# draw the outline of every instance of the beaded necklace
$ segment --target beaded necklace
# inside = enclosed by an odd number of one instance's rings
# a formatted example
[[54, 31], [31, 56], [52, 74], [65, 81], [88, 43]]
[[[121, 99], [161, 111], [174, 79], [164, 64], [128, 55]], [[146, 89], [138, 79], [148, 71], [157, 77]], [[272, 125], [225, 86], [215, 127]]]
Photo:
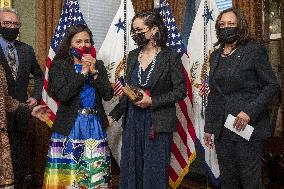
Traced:
[[139, 65], [138, 76], [139, 81], [139, 85], [143, 87], [147, 85], [149, 81], [151, 75], [156, 63], [157, 51], [156, 51], [152, 61], [150, 69], [147, 75], [146, 80], [144, 84], [142, 84], [141, 74], [142, 72], [142, 68], [141, 63], [142, 65], [141, 58], [143, 54], [143, 53], [144, 52], [140, 51], [138, 59]]

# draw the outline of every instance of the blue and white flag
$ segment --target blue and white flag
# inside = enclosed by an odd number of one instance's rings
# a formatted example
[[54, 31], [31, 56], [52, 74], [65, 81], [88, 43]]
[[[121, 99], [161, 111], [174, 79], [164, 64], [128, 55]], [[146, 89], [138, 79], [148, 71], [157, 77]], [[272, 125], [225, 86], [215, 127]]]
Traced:
[[[122, 61], [124, 56], [124, 45], [126, 42], [126, 53], [134, 49], [135, 48], [135, 44], [133, 40], [130, 35], [131, 20], [134, 16], [134, 9], [131, 0], [121, 0], [121, 4], [114, 18], [108, 31], [105, 39], [98, 53], [98, 59], [103, 60], [107, 69], [111, 83], [115, 83], [116, 80], [123, 74], [123, 70], [124, 66]], [[124, 38], [124, 32], [126, 32], [126, 41]], [[126, 19], [125, 16], [125, 10], [126, 12]], [[126, 10], [124, 9], [126, 5]]]
[[200, 4], [197, 11], [191, 32], [189, 37], [187, 51], [190, 52], [190, 75], [192, 84], [193, 96], [194, 123], [197, 139], [195, 144], [196, 144], [198, 151], [201, 151], [205, 158], [206, 168], [208, 176], [211, 178], [214, 185], [219, 185], [219, 178], [220, 174], [217, 156], [215, 149], [210, 149], [205, 146], [203, 138], [204, 134], [205, 115], [204, 115], [207, 102], [207, 97], [210, 91], [208, 82], [209, 66], [209, 60], [210, 54], [213, 50], [213, 45], [217, 40], [215, 30], [215, 24], [217, 17], [219, 13], [215, 0], [201, 0]]
[[[119, 95], [122, 92], [120, 87], [117, 82], [121, 81], [121, 77], [124, 76], [124, 68], [125, 66], [123, 61], [125, 54], [134, 49], [135, 49], [135, 44], [133, 40], [130, 35], [130, 31], [131, 21], [134, 16], [134, 9], [131, 0], [121, 0], [121, 4], [114, 18], [108, 31], [105, 39], [98, 53], [98, 59], [103, 60], [108, 73], [109, 78], [115, 90], [115, 93]], [[121, 155], [121, 149], [122, 141], [121, 137], [122, 135], [121, 120], [117, 121], [119, 122], [115, 122], [113, 126], [108, 127], [107, 132], [107, 137], [109, 145], [111, 149], [112, 154], [118, 163], [120, 163]], [[108, 102], [104, 102], [104, 106], [107, 113], [113, 109], [113, 108], [118, 102], [119, 97], [115, 96], [112, 100]]]

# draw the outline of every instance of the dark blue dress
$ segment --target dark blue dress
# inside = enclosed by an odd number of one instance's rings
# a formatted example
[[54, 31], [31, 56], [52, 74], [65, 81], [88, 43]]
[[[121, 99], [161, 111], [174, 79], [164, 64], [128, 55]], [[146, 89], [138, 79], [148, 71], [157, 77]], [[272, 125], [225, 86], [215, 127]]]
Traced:
[[[151, 115], [150, 108], [141, 108], [135, 105], [131, 102], [129, 102], [129, 108], [127, 113], [126, 124], [123, 131], [122, 142], [122, 152], [120, 165], [120, 189], [163, 189], [168, 188], [168, 166], [170, 162], [170, 157], [172, 137], [172, 133], [155, 133], [153, 138], [152, 130]], [[144, 90], [151, 89], [151, 76], [146, 86], [142, 87], [139, 84], [138, 73], [139, 67], [139, 63], [137, 62], [134, 70], [131, 76], [131, 85], [142, 88]], [[141, 70], [141, 83], [145, 84], [147, 76], [150, 70], [151, 66], [150, 64], [145, 71]], [[151, 75], [152, 77], [155, 73], [155, 68]]]

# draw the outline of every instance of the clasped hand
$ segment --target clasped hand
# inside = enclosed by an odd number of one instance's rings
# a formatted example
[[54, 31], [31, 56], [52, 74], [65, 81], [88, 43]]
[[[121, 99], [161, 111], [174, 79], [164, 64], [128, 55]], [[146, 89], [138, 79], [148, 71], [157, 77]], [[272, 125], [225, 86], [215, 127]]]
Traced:
[[135, 103], [135, 105], [140, 107], [142, 108], [146, 108], [151, 106], [152, 104], [152, 98], [148, 95], [142, 90], [141, 89], [141, 94], [142, 92], [143, 96], [142, 100]]
[[83, 74], [87, 74], [88, 73], [93, 74], [97, 73], [97, 70], [95, 69], [96, 59], [91, 56], [91, 54], [84, 54], [81, 61], [82, 65], [82, 72]]

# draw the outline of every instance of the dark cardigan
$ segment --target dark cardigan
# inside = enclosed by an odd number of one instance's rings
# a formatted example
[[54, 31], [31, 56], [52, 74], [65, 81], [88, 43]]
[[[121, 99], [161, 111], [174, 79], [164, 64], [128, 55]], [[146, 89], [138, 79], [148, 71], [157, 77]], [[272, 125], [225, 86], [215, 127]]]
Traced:
[[[49, 71], [49, 75], [52, 91], [52, 95], [60, 104], [57, 111], [55, 120], [52, 129], [54, 131], [67, 136], [70, 132], [72, 128], [80, 106], [80, 92], [84, 86], [86, 81], [85, 77], [81, 74], [76, 73], [73, 62], [69, 60], [57, 60], [53, 62], [53, 63]], [[97, 60], [95, 66], [99, 73], [99, 74], [96, 80], [91, 79], [91, 84], [96, 90], [96, 108], [98, 111], [98, 115], [101, 121], [102, 127], [105, 130], [108, 125], [108, 121], [102, 103], [102, 98], [106, 101], [111, 100], [113, 96], [113, 88], [112, 88], [107, 75], [107, 72], [102, 61]]]
[[[271, 130], [269, 122], [269, 107], [271, 104], [274, 97], [278, 94], [280, 87], [268, 59], [267, 51], [264, 45], [259, 44], [253, 41], [251, 41], [246, 44], [238, 47], [235, 52], [231, 55], [233, 63], [231, 68], [225, 81], [221, 83], [217, 83], [215, 79], [217, 72], [215, 72], [217, 67], [218, 67], [220, 54], [217, 50], [212, 53], [210, 60], [210, 65], [209, 80], [210, 92], [208, 98], [208, 104], [206, 108], [205, 125], [204, 131], [208, 133], [214, 134], [215, 138], [218, 138], [224, 126], [226, 117], [230, 114], [237, 116], [238, 113], [242, 111], [246, 113], [250, 118], [249, 124], [255, 128], [251, 140], [258, 140], [266, 138], [271, 135]], [[244, 140], [240, 137], [235, 137], [235, 140]], [[223, 86], [221, 90], [221, 85]]]
[[[151, 80], [152, 85], [151, 90], [152, 105], [150, 109], [151, 109], [151, 116], [153, 127], [155, 132], [172, 132], [176, 131], [176, 124], [177, 120], [175, 103], [185, 98], [187, 94], [186, 84], [185, 79], [184, 72], [181, 60], [177, 52], [167, 47], [163, 47], [160, 53], [157, 55], [156, 66], [153, 71], [153, 76]], [[127, 112], [128, 108], [128, 102], [129, 100], [127, 96], [123, 96], [121, 99], [119, 104], [111, 111], [110, 116], [116, 120], [120, 118], [123, 114], [124, 116], [122, 127], [124, 125]], [[138, 55], [140, 50], [139, 48], [134, 50], [129, 53], [127, 63], [127, 67], [125, 79], [126, 83], [129, 83], [129, 79], [137, 63]]]

